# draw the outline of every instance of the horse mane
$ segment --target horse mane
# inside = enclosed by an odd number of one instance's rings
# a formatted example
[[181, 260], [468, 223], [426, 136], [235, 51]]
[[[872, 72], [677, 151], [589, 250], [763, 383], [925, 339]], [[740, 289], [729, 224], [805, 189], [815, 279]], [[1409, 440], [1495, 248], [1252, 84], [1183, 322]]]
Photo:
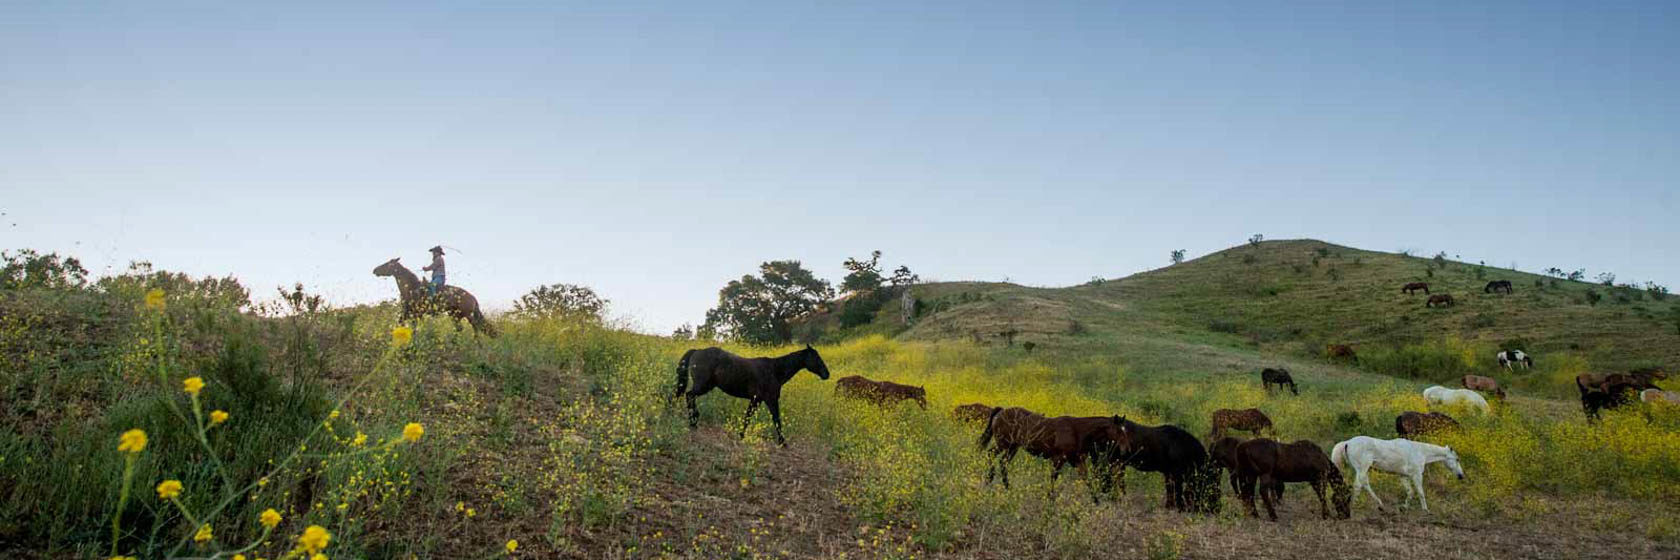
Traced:
[[771, 359], [775, 366], [775, 372], [779, 380], [785, 383], [805, 367], [805, 353], [812, 350], [809, 348], [805, 348], [780, 356]]

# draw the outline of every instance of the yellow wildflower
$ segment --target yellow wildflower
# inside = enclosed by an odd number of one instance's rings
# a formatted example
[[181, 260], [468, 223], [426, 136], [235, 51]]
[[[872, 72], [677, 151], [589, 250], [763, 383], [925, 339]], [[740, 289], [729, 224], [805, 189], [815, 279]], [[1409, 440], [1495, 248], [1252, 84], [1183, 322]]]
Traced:
[[131, 429], [120, 435], [118, 451], [138, 454], [143, 451], [147, 444], [147, 435], [143, 430], [137, 429]]
[[327, 547], [331, 538], [331, 534], [325, 529], [317, 525], [311, 525], [305, 529], [304, 533], [298, 538], [299, 548], [310, 553], [317, 553]]
[[466, 516], [470, 518], [476, 515], [476, 512], [474, 508], [467, 508], [466, 511]]
[[335, 409], [329, 413], [329, 420], [333, 420], [338, 418], [341, 414], [339, 410]]
[[316, 553], [311, 556], [310, 560], [329, 560], [328, 555], [321, 553]]
[[153, 288], [146, 293], [144, 303], [146, 308], [156, 310], [162, 310], [165, 305], [165, 292], [159, 288]]
[[392, 330], [392, 342], [394, 346], [400, 347], [409, 344], [412, 338], [413, 332], [411, 328], [404, 326], [400, 326]]
[[261, 512], [259, 519], [261, 524], [267, 528], [271, 529], [278, 525], [282, 520], [282, 516], [275, 510], [271, 508]]
[[233, 560], [246, 560], [246, 559], [245, 555], [241, 554], [236, 554], [230, 559]]
[[416, 442], [424, 435], [424, 428], [418, 423], [408, 423], [403, 430], [403, 438], [410, 442]]
[[131, 556], [122, 556], [112, 556], [107, 560], [136, 560], [136, 558]]
[[258, 487], [266, 487], [269, 481], [268, 477], [261, 477], [257, 482]]
[[201, 526], [200, 526], [193, 539], [196, 542], [202, 543], [207, 542], [213, 539], [213, 535], [211, 525], [206, 524]]
[[229, 417], [229, 413], [222, 410], [215, 410], [210, 413], [210, 424], [213, 426], [225, 422]]
[[505, 546], [506, 551], [510, 554], [514, 553], [518, 546], [517, 540], [510, 539]]
[[352, 446], [356, 446], [358, 447], [364, 445], [367, 439], [367, 435], [359, 431], [358, 431], [355, 436], [351, 443]]
[[181, 481], [171, 479], [164, 481], [156, 487], [156, 491], [160, 499], [172, 499], [178, 496], [181, 492], [183, 488]]
[[183, 381], [183, 390], [188, 393], [194, 396], [198, 395], [204, 386], [204, 383], [201, 377], [196, 376], [188, 378]]

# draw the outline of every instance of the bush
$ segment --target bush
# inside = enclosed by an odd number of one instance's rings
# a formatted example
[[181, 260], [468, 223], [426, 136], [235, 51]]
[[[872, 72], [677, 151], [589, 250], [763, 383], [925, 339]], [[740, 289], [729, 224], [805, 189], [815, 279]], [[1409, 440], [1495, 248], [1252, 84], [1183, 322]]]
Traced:
[[514, 304], [513, 314], [529, 318], [572, 318], [600, 323], [604, 318], [605, 311], [610, 302], [586, 286], [558, 283], [539, 287], [520, 297]]
[[1603, 296], [1597, 291], [1593, 289], [1588, 289], [1583, 293], [1584, 301], [1592, 306], [1596, 306], [1601, 301]]
[[839, 317], [840, 324], [844, 328], [851, 328], [872, 322], [883, 305], [884, 298], [880, 297], [881, 290], [864, 294], [858, 294], [843, 303]]
[[1375, 348], [1361, 351], [1359, 364], [1366, 369], [1392, 376], [1410, 379], [1438, 382], [1447, 382], [1468, 373], [1472, 374], [1480, 355], [1492, 355], [1494, 351], [1481, 349], [1451, 338], [1446, 341], [1403, 345], [1387, 348]]

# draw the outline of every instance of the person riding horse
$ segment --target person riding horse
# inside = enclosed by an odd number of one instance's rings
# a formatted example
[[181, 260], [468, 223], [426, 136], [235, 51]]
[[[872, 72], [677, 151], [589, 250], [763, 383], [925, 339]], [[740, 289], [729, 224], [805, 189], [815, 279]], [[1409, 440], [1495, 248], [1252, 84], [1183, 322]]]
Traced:
[[430, 271], [432, 274], [431, 281], [427, 284], [428, 296], [435, 296], [445, 283], [445, 262], [443, 258], [444, 252], [441, 246], [435, 246], [429, 250], [433, 256], [431, 265], [422, 267], [422, 271]]

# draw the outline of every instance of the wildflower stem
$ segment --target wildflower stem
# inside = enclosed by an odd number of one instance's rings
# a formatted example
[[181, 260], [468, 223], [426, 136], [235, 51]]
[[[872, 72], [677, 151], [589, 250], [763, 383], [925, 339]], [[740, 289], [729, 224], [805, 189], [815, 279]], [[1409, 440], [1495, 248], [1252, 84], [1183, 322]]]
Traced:
[[244, 547], [235, 550], [225, 551], [221, 551], [216, 553], [209, 558], [213, 559], [226, 555], [230, 556], [247, 552], [256, 548], [269, 537], [272, 531], [272, 527], [265, 527], [261, 535], [249, 544]]
[[220, 458], [208, 441], [206, 436], [207, 428], [202, 418], [201, 407], [198, 395], [195, 393], [190, 395], [195, 429], [194, 431], [196, 438], [214, 463], [215, 469], [222, 480], [224, 490], [229, 491], [233, 488], [233, 483], [226, 467], [222, 462]]
[[179, 500], [178, 498], [172, 497], [169, 500], [193, 525], [193, 531], [196, 532], [201, 524]]
[[132, 477], [136, 461], [136, 453], [128, 453], [125, 458], [125, 466], [118, 503], [112, 522], [112, 533], [111, 556], [118, 556], [118, 542], [121, 533], [120, 526], [120, 520], [132, 487]]

